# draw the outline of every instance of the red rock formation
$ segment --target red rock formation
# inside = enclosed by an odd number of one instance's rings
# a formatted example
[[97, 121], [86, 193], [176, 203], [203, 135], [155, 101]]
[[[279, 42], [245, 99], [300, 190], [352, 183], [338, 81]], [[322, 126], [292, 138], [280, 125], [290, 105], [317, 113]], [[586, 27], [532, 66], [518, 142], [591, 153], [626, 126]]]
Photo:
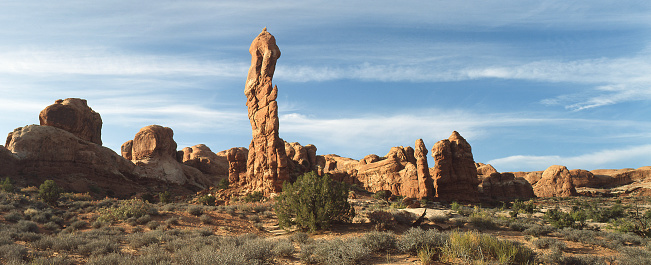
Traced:
[[[14, 157], [19, 159], [18, 165], [20, 175], [29, 177], [33, 181], [43, 181], [47, 179], [58, 178], [57, 183], [71, 190], [88, 191], [90, 186], [118, 187], [126, 185], [133, 185], [134, 176], [133, 172], [135, 167], [132, 163], [120, 156], [110, 149], [82, 139], [67, 131], [51, 126], [30, 125], [16, 129], [7, 137], [6, 148], [13, 153]], [[116, 195], [121, 194], [122, 190], [113, 190]]]
[[533, 187], [535, 195], [538, 197], [568, 197], [578, 195], [572, 181], [570, 171], [565, 166], [553, 165], [548, 168], [543, 172], [542, 177]]
[[92, 110], [87, 104], [86, 99], [73, 98], [69, 98], [64, 100], [56, 100], [54, 104], [47, 107], [39, 113], [40, 125], [53, 126], [69, 132], [84, 140], [92, 142], [102, 146], [101, 134], [102, 122], [100, 114]]
[[[122, 152], [125, 158], [130, 157], [132, 162], [137, 165], [135, 173], [142, 177], [161, 180], [166, 182], [180, 185], [187, 184], [203, 188], [212, 184], [210, 180], [203, 175], [198, 169], [178, 163], [176, 149], [177, 145], [173, 138], [173, 132], [171, 128], [155, 125], [151, 125], [142, 128], [135, 136], [133, 140], [131, 140], [122, 145]], [[131, 152], [123, 150], [131, 145]]]
[[415, 154], [416, 164], [418, 179], [418, 188], [419, 192], [417, 198], [430, 198], [434, 197], [435, 192], [433, 184], [433, 180], [430, 174], [429, 169], [427, 158], [428, 151], [422, 139], [418, 139], [415, 144]]
[[246, 148], [242, 147], [238, 147], [236, 148], [232, 148], [227, 151], [226, 155], [229, 165], [228, 173], [229, 179], [229, 183], [238, 184], [245, 179], [247, 172], [247, 162], [248, 152], [249, 152]]
[[482, 199], [487, 200], [502, 201], [515, 199], [526, 200], [535, 197], [531, 184], [521, 177], [516, 178], [512, 173], [500, 173], [496, 172], [490, 174], [487, 176], [482, 178], [482, 182], [480, 185], [480, 190]]
[[593, 173], [589, 171], [580, 169], [573, 169], [575, 170], [570, 170], [570, 174], [571, 176], [572, 182], [575, 188], [584, 187], [590, 187], [594, 185], [595, 183], [595, 178]]
[[198, 144], [198, 145], [183, 148], [179, 153], [178, 159], [184, 164], [198, 169], [204, 174], [216, 177], [224, 177], [228, 176], [228, 161], [225, 155], [221, 156], [211, 151], [209, 147], [203, 144]]
[[316, 155], [317, 150], [316, 146], [310, 144], [303, 146], [296, 142], [291, 143], [285, 142], [285, 149], [287, 157], [292, 162], [290, 165], [290, 171], [296, 175], [300, 175], [304, 173], [312, 171], [317, 170]]
[[11, 177], [15, 176], [18, 172], [18, 158], [11, 151], [7, 150], [4, 146], [0, 145], [0, 176], [11, 176]]
[[437, 142], [432, 149], [432, 155], [436, 162], [434, 168], [430, 171], [434, 181], [434, 187], [436, 190], [436, 197], [446, 201], [465, 201], [474, 202], [478, 201], [479, 195], [478, 188], [479, 180], [477, 177], [477, 171], [471, 150], [471, 146], [468, 143], [458, 132], [454, 131], [448, 139]]
[[251, 64], [248, 74], [245, 89], [245, 94], [247, 98], [248, 115], [252, 128], [252, 134], [253, 138], [249, 147], [249, 156], [247, 162], [247, 176], [245, 183], [250, 189], [260, 191], [266, 194], [280, 192], [284, 181], [289, 179], [289, 172], [287, 168], [287, 157], [285, 151], [284, 141], [279, 136], [278, 107], [276, 101], [278, 91], [276, 86], [272, 86], [272, 82], [276, 61], [281, 54], [274, 37], [267, 32], [265, 28], [254, 40], [251, 45], [249, 51], [252, 57]]

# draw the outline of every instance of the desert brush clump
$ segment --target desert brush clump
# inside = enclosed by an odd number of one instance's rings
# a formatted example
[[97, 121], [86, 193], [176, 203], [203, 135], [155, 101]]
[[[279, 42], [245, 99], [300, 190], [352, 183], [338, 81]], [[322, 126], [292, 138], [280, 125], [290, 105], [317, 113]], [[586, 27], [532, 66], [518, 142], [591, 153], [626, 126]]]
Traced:
[[52, 180], [46, 180], [44, 183], [39, 186], [38, 193], [39, 198], [45, 202], [51, 205], [56, 205], [58, 200], [63, 192], [63, 190]]
[[298, 177], [295, 183], [284, 182], [283, 187], [283, 191], [276, 199], [274, 208], [278, 217], [279, 226], [285, 229], [295, 224], [300, 230], [315, 231], [321, 229], [328, 229], [333, 222], [350, 222], [353, 218], [355, 214], [354, 209], [348, 202], [348, 188], [345, 184], [331, 180], [330, 175], [318, 176], [315, 172], [310, 172]]
[[106, 222], [112, 222], [116, 221], [125, 220], [132, 218], [136, 219], [148, 214], [152, 210], [152, 206], [150, 204], [139, 199], [132, 199], [128, 200], [121, 201], [117, 207], [104, 208], [100, 210], [100, 217], [97, 219]]

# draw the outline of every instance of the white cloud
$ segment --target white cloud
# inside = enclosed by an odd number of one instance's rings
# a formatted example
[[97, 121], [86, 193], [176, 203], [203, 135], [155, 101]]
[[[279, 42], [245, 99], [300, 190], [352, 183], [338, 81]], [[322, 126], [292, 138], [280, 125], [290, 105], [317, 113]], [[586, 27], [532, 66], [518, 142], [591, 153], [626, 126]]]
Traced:
[[543, 170], [552, 165], [563, 165], [571, 169], [580, 169], [593, 170], [620, 164], [636, 164], [649, 165], [645, 163], [651, 155], [651, 145], [637, 145], [615, 149], [611, 149], [598, 151], [576, 156], [562, 156], [558, 155], [544, 156], [518, 155], [495, 159], [486, 162], [492, 165], [499, 171], [532, 171]]

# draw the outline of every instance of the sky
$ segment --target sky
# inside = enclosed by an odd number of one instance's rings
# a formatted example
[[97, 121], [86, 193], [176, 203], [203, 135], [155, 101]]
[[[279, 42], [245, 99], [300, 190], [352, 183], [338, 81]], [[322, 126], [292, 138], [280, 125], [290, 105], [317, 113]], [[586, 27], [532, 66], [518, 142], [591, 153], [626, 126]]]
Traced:
[[543, 170], [552, 165], [564, 165], [571, 169], [632, 168], [651, 166], [651, 1], [434, 1], [191, 1], [39, 1], [0, 1], [0, 132], [8, 133], [18, 127], [38, 123], [38, 113], [59, 98], [84, 98], [103, 119], [103, 144], [119, 153], [121, 144], [133, 138], [143, 126], [156, 124], [172, 128], [179, 148], [205, 143], [215, 152], [249, 145], [252, 135], [243, 91], [250, 62], [249, 45], [265, 26], [275, 37], [282, 54], [278, 60], [274, 81], [279, 91], [280, 137], [286, 141], [316, 145], [320, 155], [331, 154], [360, 159], [369, 154], [385, 155], [393, 146], [412, 146], [421, 137], [430, 151], [435, 142], [448, 138], [455, 129], [471, 144], [475, 162], [490, 163], [500, 172]]

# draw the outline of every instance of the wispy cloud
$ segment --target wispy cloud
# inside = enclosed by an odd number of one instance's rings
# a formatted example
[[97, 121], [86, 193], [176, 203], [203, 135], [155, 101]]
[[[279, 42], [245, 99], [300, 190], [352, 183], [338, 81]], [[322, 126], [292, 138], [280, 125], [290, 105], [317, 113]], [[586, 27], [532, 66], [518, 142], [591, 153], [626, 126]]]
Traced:
[[622, 148], [603, 150], [576, 156], [562, 156], [558, 155], [544, 156], [518, 155], [495, 159], [486, 162], [492, 165], [499, 171], [532, 171], [543, 170], [552, 165], [563, 165], [571, 169], [584, 169], [591, 170], [614, 166], [621, 164], [635, 164], [647, 160], [651, 155], [651, 145], [636, 145]]

